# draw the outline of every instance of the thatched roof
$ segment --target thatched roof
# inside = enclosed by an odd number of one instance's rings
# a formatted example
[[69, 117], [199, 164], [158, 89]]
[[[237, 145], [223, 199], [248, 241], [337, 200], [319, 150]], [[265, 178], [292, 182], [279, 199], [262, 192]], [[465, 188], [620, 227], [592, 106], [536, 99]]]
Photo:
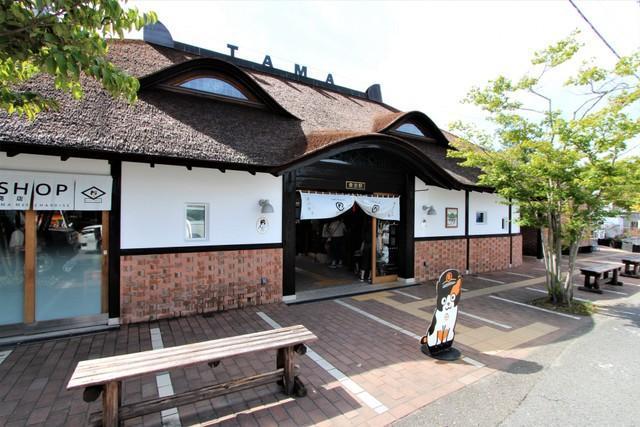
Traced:
[[[194, 62], [206, 66], [208, 60], [180, 50], [155, 45], [142, 41], [125, 40], [111, 42], [109, 56], [114, 64], [141, 79], [142, 86], [137, 103], [130, 105], [122, 100], [114, 99], [89, 77], [82, 80], [86, 96], [78, 102], [54, 90], [49, 76], [41, 75], [29, 82], [25, 87], [56, 98], [60, 102], [61, 110], [42, 113], [32, 122], [0, 112], [0, 145], [15, 147], [49, 147], [64, 150], [77, 150], [122, 156], [143, 156], [225, 164], [231, 167], [248, 168], [275, 172], [318, 151], [355, 137], [377, 139], [397, 123], [409, 118], [417, 120], [433, 131], [433, 140], [402, 139], [413, 151], [422, 153], [445, 171], [456, 182], [463, 186], [473, 185], [477, 177], [475, 171], [460, 167], [454, 160], [446, 158], [447, 139], [424, 114], [416, 112], [403, 113], [387, 105], [356, 95], [333, 91], [252, 69], [242, 69], [229, 65], [265, 101], [266, 109], [259, 109], [165, 90], [154, 85], [154, 77]], [[221, 66], [224, 61], [211, 59], [211, 66]]]

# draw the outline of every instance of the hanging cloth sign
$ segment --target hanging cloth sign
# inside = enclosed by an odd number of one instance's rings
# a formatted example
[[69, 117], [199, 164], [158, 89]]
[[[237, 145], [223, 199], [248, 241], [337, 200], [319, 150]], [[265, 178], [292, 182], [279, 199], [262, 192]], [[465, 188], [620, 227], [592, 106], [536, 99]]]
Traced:
[[400, 221], [400, 202], [399, 197], [386, 197], [364, 196], [356, 196], [355, 200], [359, 207], [368, 215], [378, 219]]
[[31, 197], [33, 189], [33, 176], [28, 176], [10, 171], [0, 171], [0, 210], [28, 210], [30, 205]]
[[[0, 210], [25, 210], [29, 209], [40, 210], [89, 210], [94, 211], [111, 210], [111, 201], [112, 176], [80, 175], [0, 170]], [[33, 194], [33, 204], [31, 202]]]
[[344, 194], [324, 194], [301, 192], [301, 207], [300, 220], [317, 219], [323, 219], [336, 217], [349, 210], [354, 204], [356, 196]]
[[336, 217], [349, 210], [356, 202], [367, 215], [380, 219], [397, 221], [400, 220], [400, 202], [399, 197], [358, 196], [346, 194], [334, 194], [310, 193], [301, 191], [301, 207], [300, 220], [319, 219], [323, 219]]

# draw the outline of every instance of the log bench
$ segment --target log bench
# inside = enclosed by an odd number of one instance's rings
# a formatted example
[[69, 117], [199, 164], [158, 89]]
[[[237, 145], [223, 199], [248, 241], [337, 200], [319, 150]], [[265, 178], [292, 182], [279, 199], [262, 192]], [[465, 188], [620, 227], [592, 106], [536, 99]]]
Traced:
[[[89, 424], [107, 427], [117, 426], [124, 420], [160, 411], [275, 382], [281, 383], [285, 394], [302, 396], [306, 394], [304, 387], [295, 374], [294, 361], [294, 353], [306, 354], [305, 342], [317, 340], [316, 336], [303, 325], [297, 325], [273, 330], [190, 344], [97, 359], [87, 360], [79, 362], [68, 384], [67, 389], [84, 388], [83, 397], [85, 401], [95, 401], [102, 393], [103, 411], [90, 416]], [[126, 379], [206, 363], [213, 367], [217, 366], [222, 360], [246, 354], [277, 349], [276, 370], [247, 377], [240, 378], [175, 395], [125, 405], [121, 405], [121, 383]]]
[[[621, 263], [599, 263], [597, 264], [592, 264], [584, 267], [580, 267], [580, 272], [585, 276], [584, 285], [577, 289], [601, 294], [603, 293], [600, 287], [600, 279], [606, 279], [609, 277], [609, 273], [612, 273], [612, 278], [606, 283], [612, 285], [623, 286], [622, 282], [618, 281], [618, 274], [624, 265]], [[592, 277], [594, 281], [590, 281]]]
[[640, 256], [633, 257], [629, 256], [624, 258], [621, 260], [624, 265], [624, 272], [619, 275], [633, 278], [640, 278], [640, 273], [639, 269], [640, 265]]

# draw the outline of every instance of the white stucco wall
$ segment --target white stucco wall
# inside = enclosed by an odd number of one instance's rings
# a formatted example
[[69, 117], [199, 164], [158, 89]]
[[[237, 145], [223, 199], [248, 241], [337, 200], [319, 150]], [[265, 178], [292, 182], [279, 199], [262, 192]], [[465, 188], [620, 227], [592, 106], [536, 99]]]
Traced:
[[512, 233], [516, 234], [520, 232], [520, 225], [518, 224], [519, 214], [518, 206], [515, 204], [512, 208]]
[[[184, 167], [160, 165], [151, 168], [149, 164], [122, 162], [121, 248], [125, 249], [161, 247], [182, 247], [186, 246], [273, 243], [281, 243], [282, 205], [282, 179], [268, 174], [251, 175], [247, 172], [233, 171], [221, 172], [215, 169], [194, 168], [190, 171]], [[185, 203], [208, 203], [208, 236], [205, 240], [189, 241], [185, 239]], [[260, 212], [259, 199], [268, 199], [274, 208], [274, 213], [265, 214], [269, 222], [269, 229], [263, 234], [258, 233], [256, 225]]]
[[[498, 195], [491, 193], [470, 192], [469, 199], [469, 213], [470, 217], [469, 226], [469, 235], [498, 234], [508, 234], [508, 205], [501, 203]], [[476, 224], [476, 212], [482, 211], [487, 213], [487, 219], [485, 224]], [[505, 229], [502, 228], [502, 219], [505, 218]]]
[[[463, 236], [465, 232], [465, 191], [452, 191], [433, 186], [429, 186], [416, 177], [415, 186], [416, 191], [415, 198], [414, 233], [415, 237], [458, 236]], [[445, 208], [458, 208], [458, 226], [455, 228], [445, 228]], [[423, 208], [425, 206], [433, 206], [436, 211], [436, 215], [427, 215]]]
[[[416, 177], [415, 186], [415, 237], [464, 236], [465, 232], [465, 191], [446, 190], [438, 187], [427, 185]], [[499, 202], [500, 198], [496, 195], [491, 193], [469, 192], [469, 212], [470, 216], [469, 227], [469, 235], [508, 234], [508, 206]], [[445, 211], [447, 207], [452, 208], [458, 208], [458, 228], [445, 228]], [[515, 223], [518, 216], [517, 206], [512, 209], [513, 218], [512, 225], [512, 233], [520, 233], [520, 227]], [[487, 224], [475, 224], [476, 214], [479, 210], [487, 213]], [[436, 215], [427, 215], [422, 206], [433, 206], [436, 211]], [[502, 218], [505, 218], [505, 229], [502, 228]]]
[[5, 152], [0, 152], [0, 169], [18, 170], [42, 172], [70, 173], [101, 175], [110, 175], [110, 167], [108, 161], [102, 160], [75, 158], [72, 157], [65, 161], [61, 161], [60, 157], [52, 156], [25, 154], [19, 154], [13, 157], [8, 157]]

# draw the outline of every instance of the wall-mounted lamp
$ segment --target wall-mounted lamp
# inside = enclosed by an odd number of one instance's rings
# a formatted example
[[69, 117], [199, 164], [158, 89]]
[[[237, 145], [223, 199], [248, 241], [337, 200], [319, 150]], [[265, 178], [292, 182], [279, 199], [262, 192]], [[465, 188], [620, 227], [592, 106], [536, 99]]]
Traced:
[[272, 213], [274, 212], [274, 208], [273, 207], [270, 203], [268, 199], [260, 199], [259, 201], [259, 205], [261, 208], [261, 213], [264, 214], [268, 213]]
[[437, 213], [433, 205], [430, 206], [424, 205], [423, 204], [422, 209], [426, 214], [427, 215], [436, 215]]

